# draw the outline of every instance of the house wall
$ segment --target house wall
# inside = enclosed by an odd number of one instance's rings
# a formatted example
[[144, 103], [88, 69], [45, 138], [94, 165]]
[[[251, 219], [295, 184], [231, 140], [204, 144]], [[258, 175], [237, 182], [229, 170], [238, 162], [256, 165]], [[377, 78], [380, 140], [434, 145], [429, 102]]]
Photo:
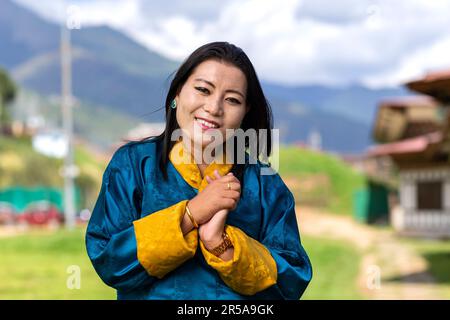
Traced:
[[[427, 169], [412, 169], [400, 171], [400, 203], [398, 207], [393, 208], [391, 220], [394, 228], [400, 232], [436, 237], [450, 237], [450, 168], [431, 168]], [[424, 181], [443, 181], [442, 194], [443, 210], [419, 210], [417, 204], [417, 183]]]

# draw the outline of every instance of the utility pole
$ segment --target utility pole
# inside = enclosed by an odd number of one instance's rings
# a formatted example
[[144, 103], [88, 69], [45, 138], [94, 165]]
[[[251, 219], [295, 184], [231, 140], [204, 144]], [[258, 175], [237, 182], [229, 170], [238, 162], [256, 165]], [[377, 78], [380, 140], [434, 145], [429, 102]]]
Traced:
[[64, 161], [63, 175], [64, 177], [64, 204], [65, 224], [67, 229], [73, 229], [75, 226], [75, 194], [74, 179], [77, 173], [77, 169], [74, 164], [73, 145], [73, 122], [72, 109], [73, 105], [71, 73], [71, 57], [70, 30], [63, 22], [61, 29], [61, 61], [62, 97], [61, 101], [62, 105], [63, 128], [67, 143], [67, 152]]

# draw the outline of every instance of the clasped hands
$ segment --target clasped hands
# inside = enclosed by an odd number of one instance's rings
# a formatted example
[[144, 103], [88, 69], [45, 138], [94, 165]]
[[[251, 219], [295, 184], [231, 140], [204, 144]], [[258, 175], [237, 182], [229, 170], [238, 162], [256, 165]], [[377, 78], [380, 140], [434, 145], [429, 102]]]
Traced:
[[223, 240], [222, 236], [229, 211], [235, 209], [239, 200], [241, 191], [241, 185], [239, 180], [232, 173], [222, 176], [215, 169], [213, 178], [206, 176], [208, 184], [200, 193], [188, 202], [188, 207], [199, 227], [199, 235], [200, 239], [208, 250], [213, 248], [220, 244]]

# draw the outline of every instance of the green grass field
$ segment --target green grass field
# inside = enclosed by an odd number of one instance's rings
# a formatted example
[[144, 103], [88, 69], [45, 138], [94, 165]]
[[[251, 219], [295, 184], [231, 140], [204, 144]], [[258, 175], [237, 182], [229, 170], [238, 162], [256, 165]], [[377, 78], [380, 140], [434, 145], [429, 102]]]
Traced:
[[434, 278], [444, 299], [450, 299], [450, 240], [445, 241], [425, 239], [404, 238], [399, 240], [404, 245], [408, 246], [421, 255], [426, 261], [428, 265], [428, 270]]
[[[86, 254], [82, 229], [69, 232], [63, 231], [51, 232], [33, 232], [29, 234], [8, 238], [0, 238], [1, 258], [0, 276], [2, 280], [0, 284], [0, 299], [115, 299], [115, 291], [104, 284], [97, 276]], [[78, 266], [80, 271], [80, 289], [68, 289], [67, 282], [74, 273], [68, 273], [69, 266]]]
[[[85, 252], [83, 230], [79, 229], [71, 232], [62, 231], [50, 232], [31, 232], [30, 234], [7, 238], [0, 238], [1, 256], [0, 279], [0, 299], [116, 299], [116, 291], [105, 285], [97, 276]], [[355, 280], [358, 270], [358, 254], [347, 243], [313, 238], [303, 237], [302, 241], [311, 259], [314, 269], [314, 277], [302, 299], [359, 299], [355, 284]], [[79, 266], [81, 273], [80, 289], [69, 289], [66, 284], [73, 274], [67, 272], [71, 265]]]
[[356, 280], [359, 270], [359, 263], [361, 256], [357, 249], [347, 242], [319, 238], [306, 236], [302, 236], [302, 243], [310, 258], [313, 268], [313, 279], [301, 299], [310, 300], [326, 300], [335, 299], [354, 300], [365, 299], [358, 291]]

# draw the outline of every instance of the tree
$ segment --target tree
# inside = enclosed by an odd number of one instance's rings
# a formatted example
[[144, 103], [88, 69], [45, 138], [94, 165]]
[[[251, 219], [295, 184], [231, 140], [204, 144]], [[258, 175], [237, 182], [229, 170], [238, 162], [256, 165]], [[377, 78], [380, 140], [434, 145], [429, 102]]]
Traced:
[[10, 116], [9, 112], [7, 108], [8, 103], [12, 101], [16, 94], [16, 87], [14, 83], [7, 73], [7, 72], [0, 68], [0, 132], [5, 132], [10, 122]]

